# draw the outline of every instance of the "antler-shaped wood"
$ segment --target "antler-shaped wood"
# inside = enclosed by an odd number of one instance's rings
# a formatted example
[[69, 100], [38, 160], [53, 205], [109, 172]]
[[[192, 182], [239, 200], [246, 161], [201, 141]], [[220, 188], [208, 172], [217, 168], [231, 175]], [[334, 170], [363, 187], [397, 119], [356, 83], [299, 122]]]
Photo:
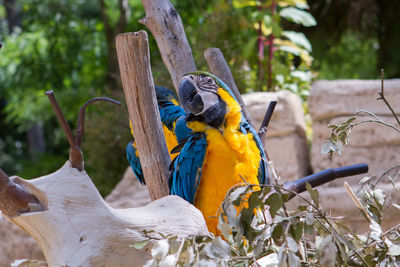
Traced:
[[[54, 173], [32, 180], [25, 180], [18, 177], [11, 177], [11, 179], [23, 187], [28, 194], [36, 198], [43, 207], [43, 211], [29, 212], [22, 213], [17, 216], [6, 216], [6, 218], [20, 227], [33, 237], [39, 244], [45, 256], [49, 266], [142, 266], [150, 257], [150, 249], [154, 241], [164, 235], [176, 235], [182, 237], [197, 235], [209, 235], [201, 212], [181, 198], [174, 196], [168, 196], [155, 201], [143, 207], [126, 209], [115, 209], [109, 206], [103, 199], [85, 171], [80, 171], [73, 167], [68, 160], [63, 167]], [[137, 250], [129, 245], [148, 239], [150, 237], [149, 243], [144, 250]]]

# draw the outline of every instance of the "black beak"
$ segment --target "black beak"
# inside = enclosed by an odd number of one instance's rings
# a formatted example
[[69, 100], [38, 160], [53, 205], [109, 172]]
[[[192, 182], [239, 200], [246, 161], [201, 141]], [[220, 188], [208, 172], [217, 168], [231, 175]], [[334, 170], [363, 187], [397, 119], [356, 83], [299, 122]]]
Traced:
[[197, 115], [199, 114], [203, 111], [204, 107], [204, 103], [201, 96], [198, 93], [195, 86], [192, 82], [187, 79], [184, 78], [181, 82], [178, 91], [179, 97], [181, 104], [185, 110], [185, 111], [195, 114], [193, 115]]

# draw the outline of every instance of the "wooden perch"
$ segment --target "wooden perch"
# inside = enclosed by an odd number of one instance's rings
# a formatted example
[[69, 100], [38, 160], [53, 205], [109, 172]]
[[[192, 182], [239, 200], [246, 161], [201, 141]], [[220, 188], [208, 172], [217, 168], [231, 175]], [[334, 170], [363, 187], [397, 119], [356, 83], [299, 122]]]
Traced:
[[244, 103], [229, 67], [220, 49], [218, 48], [209, 48], [204, 51], [204, 56], [210, 68], [210, 71], [218, 77], [225, 83], [226, 83], [231, 90], [237, 99], [242, 109], [244, 115], [248, 122], [252, 125], [252, 122], [250, 114], [247, 109]]
[[133, 131], [145, 180], [152, 200], [160, 198], [169, 194], [167, 180], [169, 176], [168, 166], [170, 162], [170, 158], [165, 141], [158, 109], [150, 63], [150, 57], [148, 43], [148, 37], [146, 31], [141, 31], [134, 33], [126, 33], [117, 35], [116, 40], [116, 45], [121, 76], [124, 91]]
[[187, 40], [181, 18], [169, 0], [142, 0], [143, 6], [146, 12], [146, 17], [138, 21], [148, 27], [155, 38], [164, 63], [170, 74], [175, 88], [177, 91], [183, 74], [196, 70], [196, 66], [193, 57], [191, 49]]
[[[201, 212], [181, 198], [174, 196], [167, 196], [140, 208], [120, 209], [113, 209], [103, 199], [85, 171], [80, 171], [73, 167], [70, 162], [66, 162], [64, 166], [54, 173], [38, 178], [30, 180], [25, 180], [18, 177], [11, 177], [11, 179], [20, 185], [23, 189], [40, 202], [45, 210], [33, 212], [29, 211], [12, 217], [5, 213], [7, 219], [20, 227], [35, 239], [41, 248], [50, 267], [67, 266], [143, 266], [146, 261], [151, 258], [150, 250], [153, 245], [161, 236], [176, 235], [182, 238], [197, 235], [209, 235], [203, 216]], [[143, 240], [150, 240], [143, 251], [130, 246]], [[4, 213], [4, 208], [0, 207]]]

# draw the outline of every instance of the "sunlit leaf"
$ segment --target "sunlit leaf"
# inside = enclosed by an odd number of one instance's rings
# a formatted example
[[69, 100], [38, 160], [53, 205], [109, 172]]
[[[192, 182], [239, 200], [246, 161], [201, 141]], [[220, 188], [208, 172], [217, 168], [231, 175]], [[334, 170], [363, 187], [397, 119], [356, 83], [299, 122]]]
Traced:
[[393, 203], [392, 205], [396, 208], [400, 210], [400, 205]]
[[139, 250], [143, 249], [148, 243], [148, 240], [142, 240], [144, 241], [140, 241], [135, 243], [129, 246], [132, 247]]
[[394, 256], [400, 256], [400, 247], [399, 245], [391, 244], [389, 247], [387, 254], [387, 255]]
[[385, 202], [386, 196], [385, 192], [381, 189], [375, 189], [373, 193], [374, 195], [374, 199], [375, 199], [377, 204], [379, 204], [380, 208], [382, 208]]
[[233, 0], [232, 5], [233, 3], [234, 8], [240, 8], [252, 6], [257, 6], [257, 1], [253, 0]]
[[280, 15], [290, 21], [300, 24], [307, 27], [311, 26], [315, 26], [317, 24], [315, 19], [314, 18], [311, 14], [307, 12], [294, 7], [289, 7], [282, 9], [279, 13]]
[[312, 51], [312, 47], [310, 42], [304, 34], [299, 32], [289, 31], [283, 31], [282, 34], [284, 36], [289, 39], [289, 40], [295, 44], [300, 46], [304, 48], [308, 51], [310, 52]]

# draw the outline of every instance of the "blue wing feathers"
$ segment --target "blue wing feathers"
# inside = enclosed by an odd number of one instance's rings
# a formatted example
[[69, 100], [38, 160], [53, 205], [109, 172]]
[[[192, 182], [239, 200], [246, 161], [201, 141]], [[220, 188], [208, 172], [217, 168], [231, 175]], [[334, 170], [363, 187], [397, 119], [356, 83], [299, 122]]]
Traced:
[[143, 174], [142, 169], [139, 158], [136, 155], [136, 150], [133, 145], [133, 141], [129, 142], [126, 148], [126, 151], [127, 159], [136, 177], [140, 182], [140, 183], [144, 185], [145, 183], [144, 177]]
[[204, 133], [194, 133], [186, 142], [181, 152], [177, 157], [174, 163], [173, 169], [170, 176], [170, 193], [181, 197], [193, 204], [194, 202], [196, 193], [199, 185], [202, 172], [202, 168], [206, 151], [207, 141]]

